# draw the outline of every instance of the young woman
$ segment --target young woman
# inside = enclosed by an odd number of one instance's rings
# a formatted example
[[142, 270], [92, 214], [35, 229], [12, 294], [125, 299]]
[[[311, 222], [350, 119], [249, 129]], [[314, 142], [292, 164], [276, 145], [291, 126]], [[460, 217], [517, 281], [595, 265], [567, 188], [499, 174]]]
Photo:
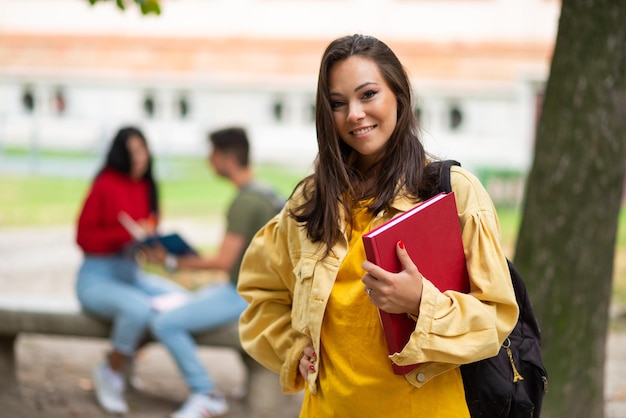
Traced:
[[[284, 211], [265, 226], [248, 248], [240, 271], [238, 291], [250, 304], [240, 318], [240, 333], [243, 346], [258, 362], [279, 373], [284, 392], [305, 391], [301, 417], [391, 416], [396, 417], [469, 417], [459, 365], [493, 356], [516, 323], [518, 310], [500, 238], [499, 223], [492, 201], [477, 179], [466, 170], [454, 167], [450, 176], [456, 199], [471, 288], [469, 295], [452, 291], [440, 292], [409, 258], [402, 242], [395, 248], [404, 270], [392, 274], [366, 260], [361, 235], [419, 203], [434, 190], [436, 178], [428, 170], [429, 159], [418, 136], [417, 122], [412, 109], [411, 88], [405, 69], [388, 46], [373, 37], [356, 35], [337, 39], [328, 46], [322, 58], [317, 90], [316, 111], [318, 154], [314, 173], [297, 185]], [[402, 365], [423, 364], [405, 376], [393, 374], [377, 309], [408, 314], [415, 320], [415, 329], [407, 346], [390, 358]]]
[[151, 170], [152, 160], [145, 137], [138, 128], [126, 127], [118, 131], [112, 143], [103, 168], [96, 176], [85, 200], [78, 220], [76, 240], [84, 253], [84, 260], [79, 270], [76, 285], [77, 296], [83, 308], [98, 317], [112, 322], [112, 350], [108, 355], [105, 362], [94, 369], [93, 377], [98, 401], [105, 410], [112, 413], [125, 413], [128, 409], [124, 396], [124, 383], [123, 370], [135, 353], [148, 328], [149, 321], [154, 312], [151, 307], [151, 299], [155, 296], [183, 289], [168, 280], [144, 273], [136, 261], [134, 239], [122, 223], [126, 217], [134, 220], [143, 234], [147, 235], [155, 231], [158, 220], [157, 188]]

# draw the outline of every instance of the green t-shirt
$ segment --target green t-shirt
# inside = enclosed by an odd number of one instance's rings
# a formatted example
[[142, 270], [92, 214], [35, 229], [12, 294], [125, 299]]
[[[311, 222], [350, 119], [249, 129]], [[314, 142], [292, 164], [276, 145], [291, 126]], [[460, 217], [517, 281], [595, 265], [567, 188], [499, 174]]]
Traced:
[[[245, 236], [245, 248], [247, 248], [250, 242], [255, 235], [274, 215], [278, 213], [284, 204], [284, 200], [272, 189], [268, 186], [254, 181], [252, 181], [241, 188], [229, 207], [227, 214], [227, 232]], [[243, 252], [242, 252], [229, 272], [229, 276], [232, 283], [236, 284], [241, 262], [243, 257]]]

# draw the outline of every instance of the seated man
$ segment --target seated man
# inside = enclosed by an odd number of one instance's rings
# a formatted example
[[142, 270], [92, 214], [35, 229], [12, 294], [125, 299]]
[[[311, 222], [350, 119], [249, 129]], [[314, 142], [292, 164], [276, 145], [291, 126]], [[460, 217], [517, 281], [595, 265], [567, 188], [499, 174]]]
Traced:
[[263, 225], [280, 210], [284, 202], [271, 188], [255, 181], [249, 163], [249, 144], [245, 130], [234, 127], [213, 132], [209, 136], [212, 146], [209, 163], [218, 175], [225, 178], [239, 189], [228, 210], [226, 232], [218, 250], [212, 255], [193, 255], [176, 257], [159, 248], [148, 249], [147, 253], [149, 260], [163, 263], [169, 270], [184, 269], [211, 269], [229, 271], [229, 281], [206, 285], [195, 292], [181, 305], [157, 315], [151, 323], [151, 332], [169, 351], [175, 360], [190, 391], [190, 396], [178, 411], [173, 414], [173, 418], [198, 418], [225, 414], [229, 410], [225, 397], [217, 391], [214, 381], [200, 362], [192, 335], [238, 320], [247, 303], [237, 294], [236, 285], [240, 264], [244, 252], [252, 238]]

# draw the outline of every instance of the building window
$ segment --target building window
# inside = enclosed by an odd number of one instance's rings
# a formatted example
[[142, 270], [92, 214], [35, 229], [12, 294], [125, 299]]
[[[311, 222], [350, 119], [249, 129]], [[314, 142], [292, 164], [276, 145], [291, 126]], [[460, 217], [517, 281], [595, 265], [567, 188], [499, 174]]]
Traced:
[[274, 102], [272, 106], [272, 111], [274, 119], [274, 121], [278, 122], [282, 122], [284, 118], [284, 107], [283, 100], [279, 98], [274, 100]]
[[316, 108], [315, 101], [312, 101], [309, 106], [310, 111], [309, 112], [309, 122], [314, 123], [316, 122]]
[[458, 105], [452, 105], [449, 109], [449, 114], [448, 119], [449, 125], [449, 129], [453, 131], [457, 131], [461, 128], [463, 121], [463, 113]]
[[66, 101], [64, 92], [62, 88], [57, 88], [53, 96], [53, 100], [52, 107], [56, 115], [62, 115], [65, 113], [66, 107]]
[[188, 116], [189, 112], [189, 104], [187, 96], [184, 94], [178, 98], [177, 103], [177, 113], [180, 119], [184, 119]]
[[26, 86], [23, 90], [22, 97], [22, 106], [26, 113], [32, 114], [34, 112], [35, 108], [35, 99], [34, 94], [31, 87], [30, 86]]
[[151, 119], [154, 117], [155, 113], [155, 102], [154, 98], [152, 94], [147, 94], [144, 99], [143, 104], [144, 115], [148, 118]]

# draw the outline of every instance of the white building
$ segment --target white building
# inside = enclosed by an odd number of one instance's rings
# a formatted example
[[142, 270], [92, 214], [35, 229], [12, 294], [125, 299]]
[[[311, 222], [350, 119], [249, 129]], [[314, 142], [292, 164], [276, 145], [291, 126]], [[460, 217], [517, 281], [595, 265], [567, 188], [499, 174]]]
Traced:
[[206, 152], [206, 131], [229, 124], [240, 124], [250, 129], [256, 161], [309, 165], [316, 153], [313, 107], [319, 62], [325, 46], [335, 37], [355, 33], [371, 34], [386, 42], [398, 55], [412, 77], [424, 137], [429, 151], [462, 161], [466, 167], [526, 170], [530, 163], [538, 105], [547, 76], [559, 18], [560, 0], [162, 0], [162, 16], [141, 16], [134, 6], [121, 13], [111, 1], [90, 6], [88, 0], [0, 0], [0, 147], [35, 147], [39, 149], [102, 150], [120, 124], [135, 123], [145, 130], [157, 154], [193, 154]]

